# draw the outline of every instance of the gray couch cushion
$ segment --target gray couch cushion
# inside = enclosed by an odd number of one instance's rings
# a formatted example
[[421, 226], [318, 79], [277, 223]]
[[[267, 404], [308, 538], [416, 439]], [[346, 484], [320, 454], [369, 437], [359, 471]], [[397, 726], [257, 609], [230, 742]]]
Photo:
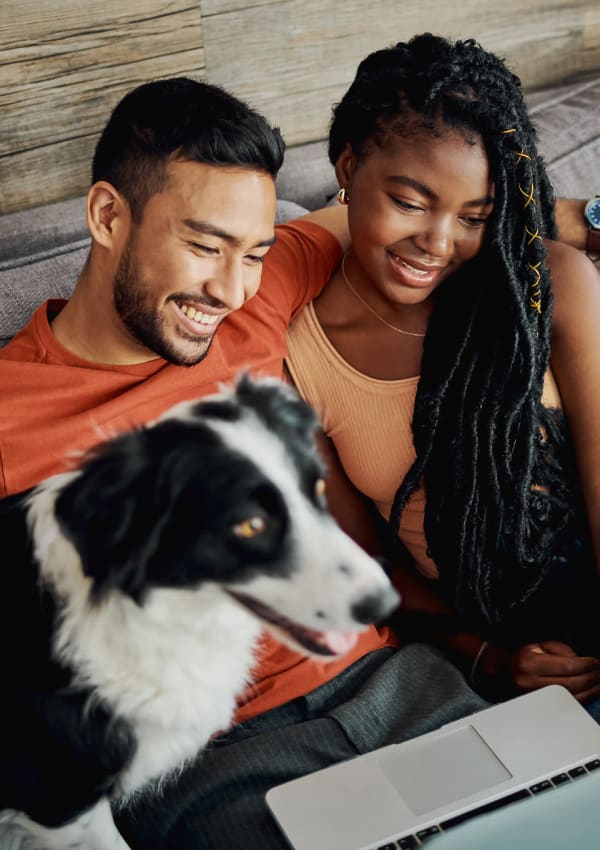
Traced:
[[68, 245], [70, 250], [75, 246], [81, 246], [90, 240], [86, 224], [85, 197], [79, 197], [72, 199], [6, 215], [0, 217], [0, 270], [35, 261], [39, 258], [47, 257], [53, 253], [59, 253]]
[[87, 253], [89, 242], [85, 213], [85, 199], [81, 197], [7, 215], [0, 216], [0, 346], [6, 343], [16, 331], [26, 323], [36, 307], [49, 297], [69, 297]]
[[35, 308], [48, 298], [55, 297], [69, 297], [85, 260], [88, 248], [89, 239], [82, 246], [79, 241], [72, 246], [62, 246], [60, 251], [51, 249], [46, 253], [40, 252], [25, 262], [18, 262], [12, 266], [0, 265], [0, 347], [6, 343], [29, 319]]
[[564, 197], [585, 198], [600, 192], [600, 77], [594, 79], [535, 93], [527, 97], [532, 119], [538, 133], [540, 150], [546, 161], [549, 175], [557, 195]]
[[320, 141], [302, 145], [294, 148], [290, 148], [286, 151], [284, 163], [276, 182], [278, 197], [293, 200], [310, 210], [318, 209], [326, 206], [339, 190], [333, 167], [329, 162], [327, 152], [327, 141]]

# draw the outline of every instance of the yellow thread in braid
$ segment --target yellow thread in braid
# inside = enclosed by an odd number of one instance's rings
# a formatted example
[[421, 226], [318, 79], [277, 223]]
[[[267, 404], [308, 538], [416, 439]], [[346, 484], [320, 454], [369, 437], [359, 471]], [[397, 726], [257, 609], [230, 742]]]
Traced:
[[[536, 280], [529, 286], [534, 290], [531, 294], [529, 304], [531, 308], [541, 315], [541, 285], [540, 287], [541, 275], [539, 269], [541, 261], [534, 265], [528, 263], [528, 267], [536, 274]], [[518, 189], [525, 198], [524, 209], [531, 204], [535, 207], [534, 188], [534, 184], [532, 180], [530, 191], [526, 192], [518, 182]], [[532, 233], [525, 224], [525, 232], [530, 237], [527, 243], [529, 246], [537, 239], [543, 241], [538, 228]], [[523, 159], [531, 160], [531, 156], [527, 154], [522, 146], [521, 151], [515, 154], [517, 162]], [[516, 128], [509, 128], [502, 131], [502, 134], [511, 134], [516, 133]]]
[[539, 233], [539, 228], [536, 228], [536, 230], [533, 234], [525, 225], [525, 231], [530, 238], [527, 243], [529, 246], [536, 238], [543, 242], [543, 240]]
[[537, 314], [541, 314], [541, 299], [537, 299], [531, 298], [530, 301], [530, 307], [534, 309], [539, 313]]
[[528, 267], [533, 271], [536, 276], [535, 281], [530, 286], [535, 291], [531, 294], [529, 303], [531, 308], [536, 310], [541, 315], [541, 286], [540, 288], [541, 275], [539, 269], [542, 261], [540, 261], [534, 265], [528, 263]]
[[521, 193], [526, 199], [523, 209], [527, 208], [530, 203], [535, 206], [534, 190], [534, 186], [533, 181], [529, 192], [526, 192], [521, 186], [519, 182], [518, 188]]

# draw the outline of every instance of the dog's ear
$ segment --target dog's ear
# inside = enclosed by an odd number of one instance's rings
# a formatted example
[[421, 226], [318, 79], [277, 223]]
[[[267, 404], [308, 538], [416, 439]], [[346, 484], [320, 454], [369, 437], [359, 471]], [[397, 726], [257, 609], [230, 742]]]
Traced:
[[167, 513], [159, 507], [157, 495], [163, 460], [153, 449], [145, 429], [108, 441], [94, 452], [81, 468], [81, 473], [68, 484], [58, 496], [55, 507], [56, 518], [62, 530], [78, 551], [84, 573], [93, 579], [92, 595], [97, 598], [112, 587], [117, 587], [139, 601], [145, 585], [146, 564], [158, 545]]
[[242, 373], [238, 378], [235, 389], [235, 395], [242, 405], [253, 410], [264, 423], [268, 429], [277, 433], [285, 440], [294, 445], [300, 441], [306, 449], [312, 451], [315, 447], [315, 435], [319, 428], [319, 421], [313, 408], [301, 398], [295, 388], [279, 380], [273, 379], [255, 380], [247, 373]]

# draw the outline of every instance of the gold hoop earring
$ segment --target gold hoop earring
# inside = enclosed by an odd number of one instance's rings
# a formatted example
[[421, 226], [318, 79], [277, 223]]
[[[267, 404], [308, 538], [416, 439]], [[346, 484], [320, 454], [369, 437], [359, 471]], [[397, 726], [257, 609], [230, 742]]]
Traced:
[[348, 205], [350, 199], [349, 195], [344, 187], [339, 189], [337, 197], [340, 204], [344, 205]]

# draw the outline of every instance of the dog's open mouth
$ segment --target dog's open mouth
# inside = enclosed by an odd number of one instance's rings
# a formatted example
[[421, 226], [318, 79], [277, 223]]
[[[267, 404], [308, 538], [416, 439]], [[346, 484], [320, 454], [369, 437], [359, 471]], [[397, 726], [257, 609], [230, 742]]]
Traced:
[[321, 631], [303, 626], [293, 621], [251, 596], [238, 591], [228, 589], [228, 593], [238, 602], [258, 617], [283, 632], [304, 649], [314, 654], [320, 655], [337, 656], [348, 652], [355, 644], [358, 636], [358, 632], [337, 631], [333, 630]]

